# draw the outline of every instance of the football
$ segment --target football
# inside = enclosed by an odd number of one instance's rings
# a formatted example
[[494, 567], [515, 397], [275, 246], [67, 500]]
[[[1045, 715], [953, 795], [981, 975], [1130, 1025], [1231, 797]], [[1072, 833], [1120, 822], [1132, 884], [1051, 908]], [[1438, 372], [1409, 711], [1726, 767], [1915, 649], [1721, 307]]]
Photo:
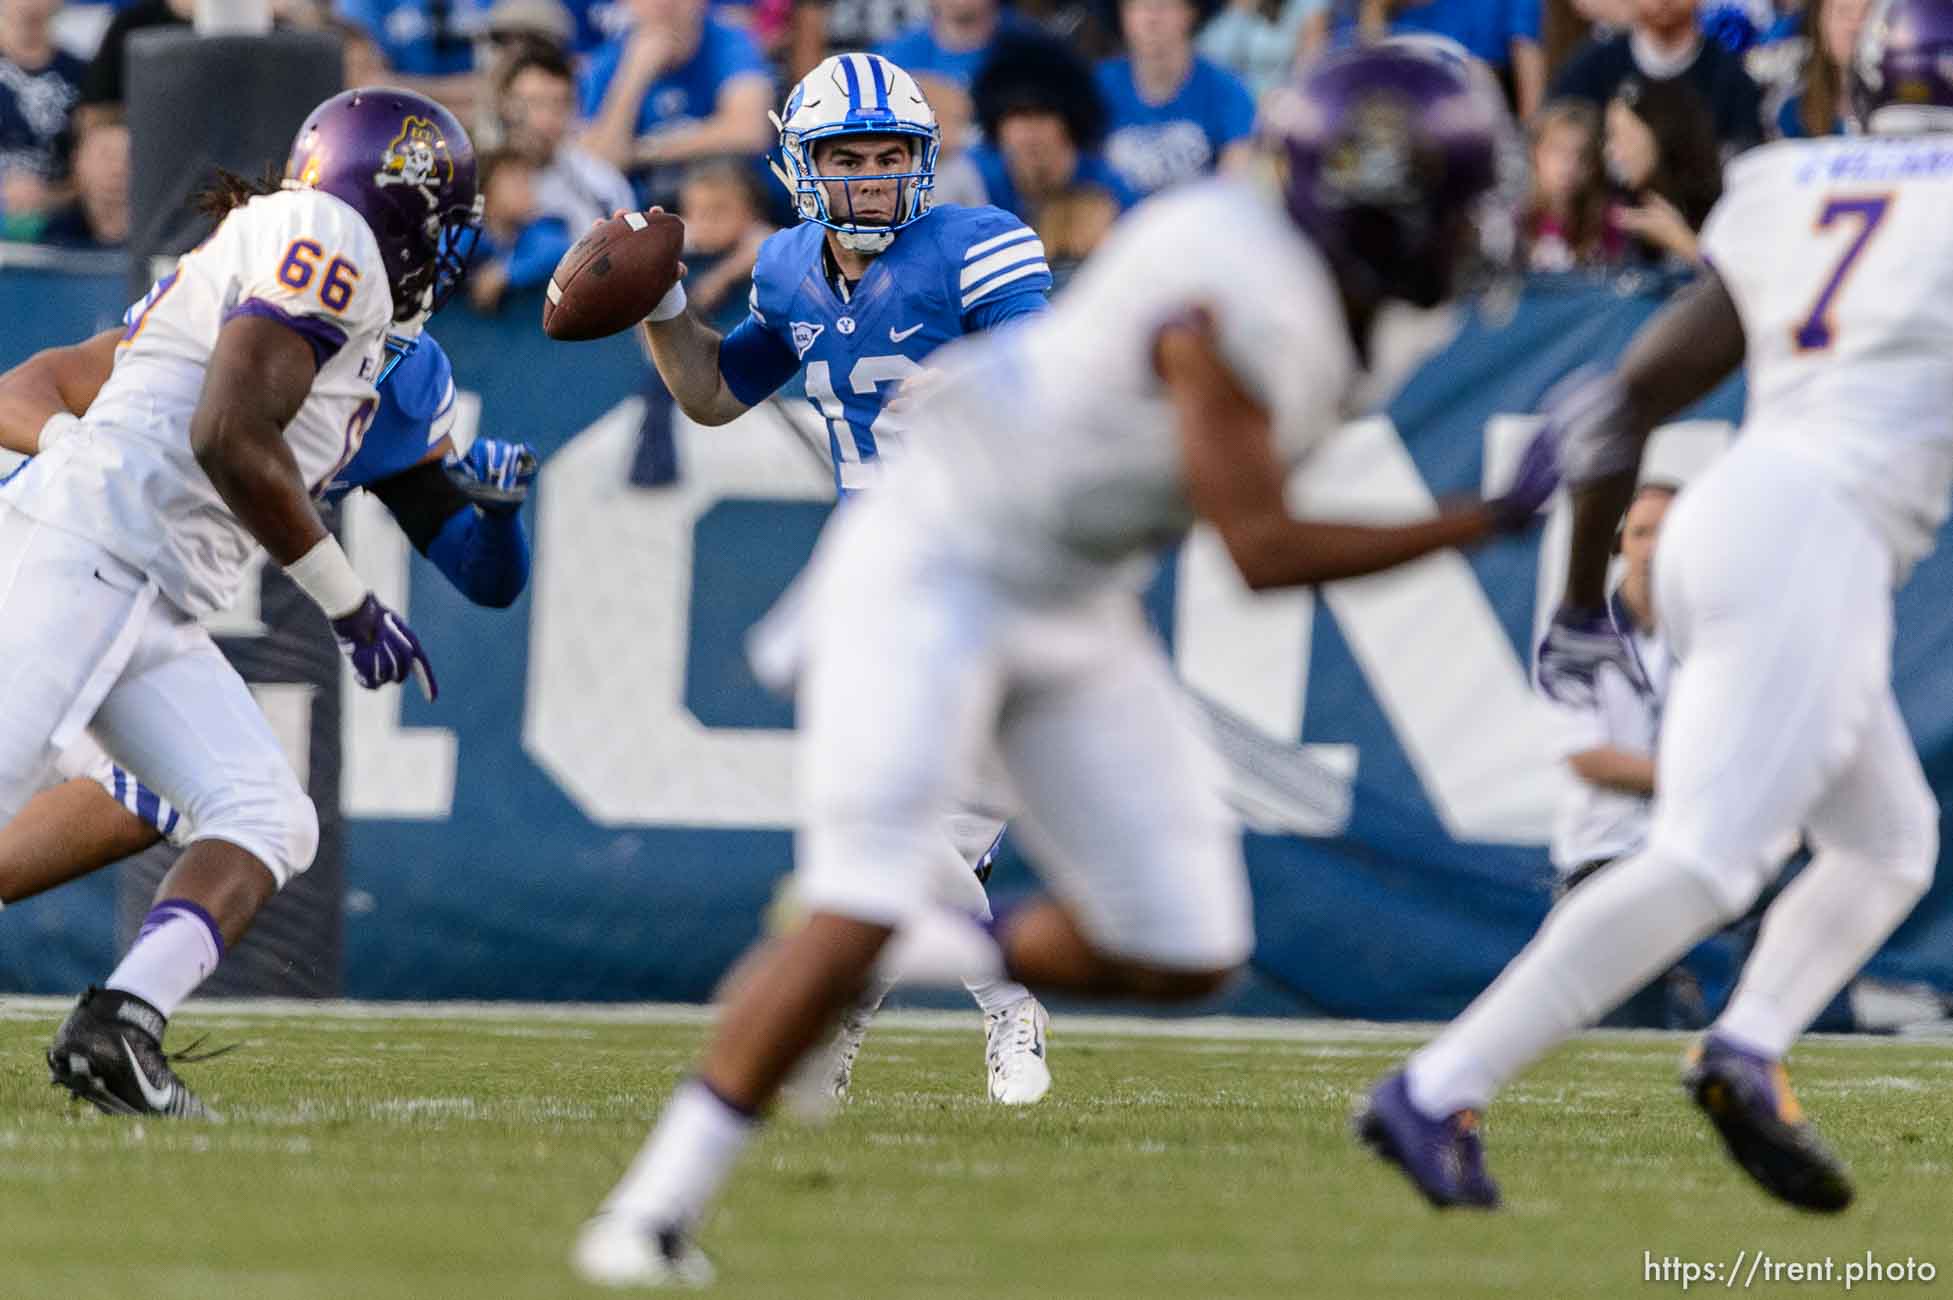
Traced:
[[548, 280], [542, 318], [543, 332], [560, 341], [584, 341], [606, 337], [631, 328], [644, 318], [679, 279], [684, 223], [671, 213], [633, 211], [598, 223], [564, 254]]

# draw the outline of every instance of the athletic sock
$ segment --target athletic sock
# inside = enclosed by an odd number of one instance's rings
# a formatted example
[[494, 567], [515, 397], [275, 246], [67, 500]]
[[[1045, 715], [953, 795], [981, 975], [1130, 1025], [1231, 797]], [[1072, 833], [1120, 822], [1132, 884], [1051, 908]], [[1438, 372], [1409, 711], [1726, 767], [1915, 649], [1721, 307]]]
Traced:
[[1031, 993], [1025, 986], [1007, 979], [996, 978], [984, 980], [966, 979], [962, 982], [986, 1017], [1004, 1011], [1031, 997]]
[[1611, 1010], [1725, 921], [1725, 906], [1703, 878], [1677, 862], [1645, 852], [1613, 866], [1573, 892], [1551, 912], [1538, 935], [1475, 1002], [1435, 1040], [1413, 1056], [1407, 1071], [1410, 1100], [1429, 1118], [1485, 1107], [1499, 1087], [1551, 1048]]
[[724, 1101], [699, 1078], [681, 1082], [637, 1157], [602, 1208], [662, 1227], [693, 1228], [710, 1206], [759, 1124], [753, 1115]]
[[1782, 1059], [1797, 1038], [1912, 910], [1920, 895], [1919, 882], [1849, 855], [1820, 852], [1766, 911], [1759, 936], [1730, 1003], [1714, 1026], [1716, 1032], [1770, 1059]]
[[173, 899], [156, 904], [148, 914], [134, 944], [105, 983], [107, 988], [135, 995], [156, 1008], [165, 1018], [170, 1017], [195, 988], [216, 968], [224, 954], [224, 943], [215, 922], [203, 908], [187, 900]]

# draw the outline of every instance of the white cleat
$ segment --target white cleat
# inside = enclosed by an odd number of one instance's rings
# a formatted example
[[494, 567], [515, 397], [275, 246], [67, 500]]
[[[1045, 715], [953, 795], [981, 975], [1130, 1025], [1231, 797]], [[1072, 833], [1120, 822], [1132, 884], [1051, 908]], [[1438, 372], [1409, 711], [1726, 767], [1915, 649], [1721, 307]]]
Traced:
[[587, 1283], [615, 1288], [702, 1287], [714, 1281], [714, 1269], [682, 1229], [664, 1228], [615, 1212], [602, 1212], [584, 1223], [572, 1252], [571, 1265], [578, 1278]]
[[815, 1048], [796, 1067], [782, 1088], [781, 1103], [792, 1117], [801, 1123], [818, 1124], [830, 1121], [848, 1101], [853, 1068], [882, 999], [877, 997], [846, 1011], [829, 1040]]
[[1046, 1059], [1046, 1032], [1050, 1021], [1047, 1012], [1034, 997], [1028, 997], [1001, 1011], [986, 1015], [986, 1054], [990, 1099], [999, 1104], [1015, 1106], [1034, 1105], [1047, 1094], [1053, 1081]]

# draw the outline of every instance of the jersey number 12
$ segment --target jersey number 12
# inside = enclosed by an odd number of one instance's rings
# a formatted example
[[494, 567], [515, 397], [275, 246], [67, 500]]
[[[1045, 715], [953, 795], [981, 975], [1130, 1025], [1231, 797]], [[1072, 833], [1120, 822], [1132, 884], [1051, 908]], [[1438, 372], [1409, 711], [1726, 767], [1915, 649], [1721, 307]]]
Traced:
[[[819, 360], [809, 363], [804, 376], [807, 393], [828, 424], [838, 483], [846, 490], [863, 486], [860, 464], [886, 452], [895, 432], [885, 407], [878, 410], [869, 428], [859, 432], [847, 417], [846, 410], [834, 390], [829, 361]], [[921, 368], [916, 362], [901, 354], [861, 357], [855, 360], [849, 374], [850, 387], [857, 396], [875, 397], [882, 383], [904, 380]]]

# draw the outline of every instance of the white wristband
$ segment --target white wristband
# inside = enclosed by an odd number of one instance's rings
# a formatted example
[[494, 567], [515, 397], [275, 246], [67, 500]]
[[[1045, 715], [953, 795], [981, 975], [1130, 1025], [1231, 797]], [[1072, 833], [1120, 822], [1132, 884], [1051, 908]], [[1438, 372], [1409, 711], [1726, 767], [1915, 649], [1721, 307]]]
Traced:
[[51, 449], [57, 441], [82, 426], [80, 419], [72, 414], [64, 411], [51, 416], [42, 427], [37, 437], [37, 447], [39, 452], [45, 452]]
[[646, 318], [649, 323], [664, 323], [682, 315], [687, 305], [687, 297], [682, 280], [674, 284]]
[[285, 573], [322, 608], [329, 618], [339, 618], [354, 611], [362, 604], [369, 589], [353, 568], [336, 539], [328, 535], [297, 561], [285, 567]]

